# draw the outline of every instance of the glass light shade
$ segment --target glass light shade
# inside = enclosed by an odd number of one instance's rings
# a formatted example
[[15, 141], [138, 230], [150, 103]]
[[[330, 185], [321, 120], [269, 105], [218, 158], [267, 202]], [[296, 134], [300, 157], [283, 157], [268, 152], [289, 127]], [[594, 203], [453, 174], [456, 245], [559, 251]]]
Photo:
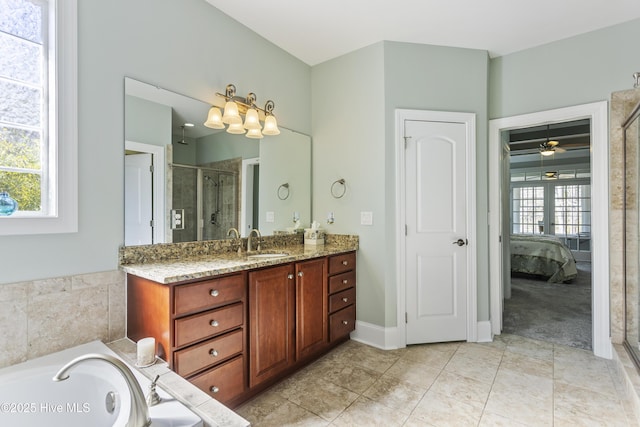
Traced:
[[542, 156], [548, 157], [549, 156], [553, 155], [555, 151], [553, 150], [545, 150], [540, 152]]
[[259, 116], [257, 110], [253, 108], [251, 108], [247, 110], [245, 119], [244, 124], [244, 128], [249, 130], [254, 129], [260, 129], [261, 125], [259, 120]]
[[253, 129], [249, 129], [245, 137], [257, 139], [263, 138], [263, 134], [261, 132], [260, 128], [257, 128]]
[[242, 124], [242, 119], [239, 114], [238, 107], [236, 103], [232, 101], [227, 101], [224, 108], [224, 113], [222, 117], [222, 122], [226, 124]]
[[229, 125], [227, 129], [227, 132], [231, 134], [244, 134], [245, 130], [243, 126], [241, 121], [238, 123], [234, 123]]
[[275, 116], [271, 115], [267, 115], [265, 119], [264, 128], [262, 132], [265, 135], [276, 135], [280, 134]]
[[224, 129], [224, 124], [222, 121], [222, 115], [220, 109], [216, 107], [211, 107], [209, 111], [207, 119], [204, 124], [204, 126], [215, 129]]

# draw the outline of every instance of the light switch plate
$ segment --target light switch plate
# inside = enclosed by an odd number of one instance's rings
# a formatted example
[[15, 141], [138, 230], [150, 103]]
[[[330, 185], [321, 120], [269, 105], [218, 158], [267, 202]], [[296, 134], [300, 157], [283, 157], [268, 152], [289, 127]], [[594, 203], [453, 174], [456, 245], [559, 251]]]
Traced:
[[266, 214], [266, 222], [269, 223], [274, 223], [275, 221], [275, 213], [272, 211], [267, 211]]
[[361, 212], [361, 225], [373, 225], [373, 213], [369, 211], [365, 211], [367, 212]]

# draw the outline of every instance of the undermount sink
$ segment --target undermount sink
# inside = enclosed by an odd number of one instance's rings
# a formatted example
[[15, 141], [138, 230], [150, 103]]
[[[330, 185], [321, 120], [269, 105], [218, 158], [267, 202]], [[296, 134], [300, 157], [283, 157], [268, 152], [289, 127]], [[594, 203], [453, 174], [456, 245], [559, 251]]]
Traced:
[[250, 259], [272, 259], [286, 257], [290, 255], [287, 253], [260, 253], [258, 254], [248, 255], [247, 258]]

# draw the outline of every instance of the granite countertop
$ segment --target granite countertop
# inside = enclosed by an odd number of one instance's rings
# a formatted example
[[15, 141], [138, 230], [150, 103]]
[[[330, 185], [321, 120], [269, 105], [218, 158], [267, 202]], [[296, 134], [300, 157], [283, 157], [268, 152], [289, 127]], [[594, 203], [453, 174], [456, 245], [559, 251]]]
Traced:
[[287, 253], [284, 257], [260, 259], [250, 259], [244, 251], [241, 255], [234, 252], [227, 252], [176, 259], [120, 265], [120, 268], [127, 273], [160, 283], [167, 284], [231, 273], [240, 271], [292, 262], [353, 251], [358, 249], [357, 243], [337, 242], [318, 246], [298, 244], [278, 247], [261, 251], [260, 253]]

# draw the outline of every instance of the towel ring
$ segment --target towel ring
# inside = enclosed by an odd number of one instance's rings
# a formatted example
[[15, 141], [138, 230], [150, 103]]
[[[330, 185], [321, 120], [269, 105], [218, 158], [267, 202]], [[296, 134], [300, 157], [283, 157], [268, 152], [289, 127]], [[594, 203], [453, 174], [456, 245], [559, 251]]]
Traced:
[[278, 198], [281, 200], [286, 200], [289, 196], [290, 192], [289, 185], [288, 183], [284, 183], [278, 187], [277, 194]]
[[[337, 179], [331, 186], [331, 194], [335, 199], [343, 197], [346, 192], [346, 188], [345, 181], [344, 179]], [[339, 186], [337, 189], [336, 186], [338, 184], [342, 187], [341, 192]]]

